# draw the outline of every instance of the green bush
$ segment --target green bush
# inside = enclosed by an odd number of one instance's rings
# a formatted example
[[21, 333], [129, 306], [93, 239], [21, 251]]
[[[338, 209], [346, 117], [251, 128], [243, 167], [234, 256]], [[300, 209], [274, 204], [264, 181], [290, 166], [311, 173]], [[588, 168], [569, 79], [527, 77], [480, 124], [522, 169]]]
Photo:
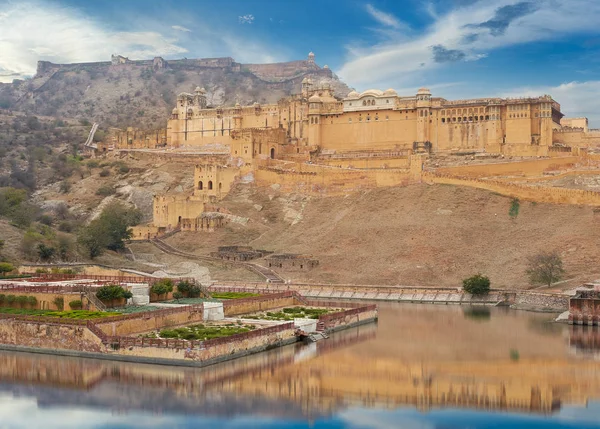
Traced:
[[119, 168], [119, 172], [123, 174], [125, 174], [129, 172], [130, 170], [130, 168], [126, 165], [121, 165]]
[[[76, 300], [69, 302], [69, 307], [73, 310], [75, 310], [82, 309], [83, 305], [81, 300]], [[63, 305], [60, 307], [58, 308], [63, 308], [64, 310], [64, 299], [63, 301]], [[55, 303], [56, 305], [56, 300]]]
[[98, 168], [99, 166], [99, 162], [96, 160], [90, 160], [87, 162], [87, 166], [90, 168]]
[[6, 262], [0, 262], [0, 275], [6, 275], [4, 274], [12, 271], [16, 268], [11, 264]]
[[16, 301], [17, 303], [20, 307], [24, 307], [28, 302], [28, 297], [23, 295], [21, 295], [16, 297]]
[[38, 302], [36, 297], [34, 296], [29, 296], [25, 298], [27, 298], [27, 302], [29, 305], [33, 307], [37, 306], [37, 304]]
[[153, 284], [150, 290], [150, 292], [159, 296], [165, 295], [173, 291], [174, 285], [172, 280], [168, 279], [162, 279]]
[[133, 294], [119, 285], [105, 285], [98, 289], [96, 293], [97, 298], [104, 302], [108, 302], [112, 303], [116, 300], [123, 299], [127, 299], [132, 298]]
[[53, 302], [57, 308], [57, 309], [61, 311], [64, 310], [64, 298], [60, 297], [56, 297], [53, 301]]
[[101, 178], [102, 177], [108, 177], [110, 175], [110, 171], [108, 169], [104, 169], [102, 170], [101, 170], [99, 174]]
[[2, 303], [3, 305], [6, 299], [6, 296], [4, 294], [0, 294], [0, 306]]
[[7, 295], [6, 300], [7, 304], [11, 305], [14, 304], [15, 300], [16, 300], [16, 296], [14, 295]]
[[201, 288], [193, 283], [188, 281], [180, 281], [177, 285], [177, 290], [187, 297], [190, 298], [196, 298], [200, 296], [202, 292]]
[[116, 191], [113, 186], [107, 185], [103, 185], [96, 191], [96, 195], [103, 196], [108, 196], [113, 195], [117, 192]]
[[490, 287], [490, 282], [489, 278], [480, 274], [477, 274], [469, 278], [463, 280], [463, 288], [465, 292], [475, 295], [485, 294], [489, 293]]
[[509, 216], [514, 219], [515, 218], [518, 216], [520, 207], [520, 203], [519, 199], [515, 198], [511, 201], [511, 205], [509, 211]]
[[177, 300], [181, 299], [183, 298], [183, 294], [181, 292], [177, 291], [173, 293], [173, 298]]

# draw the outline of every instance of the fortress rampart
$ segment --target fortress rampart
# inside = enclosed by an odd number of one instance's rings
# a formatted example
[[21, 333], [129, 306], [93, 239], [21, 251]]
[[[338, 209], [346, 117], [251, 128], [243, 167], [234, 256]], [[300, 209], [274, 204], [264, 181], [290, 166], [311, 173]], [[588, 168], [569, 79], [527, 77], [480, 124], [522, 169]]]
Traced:
[[429, 183], [446, 184], [460, 186], [467, 186], [486, 190], [522, 200], [544, 203], [568, 204], [600, 206], [600, 193], [598, 192], [575, 189], [558, 188], [539, 186], [529, 186], [492, 180], [485, 180], [474, 178], [453, 176], [436, 173], [423, 173], [423, 181]]

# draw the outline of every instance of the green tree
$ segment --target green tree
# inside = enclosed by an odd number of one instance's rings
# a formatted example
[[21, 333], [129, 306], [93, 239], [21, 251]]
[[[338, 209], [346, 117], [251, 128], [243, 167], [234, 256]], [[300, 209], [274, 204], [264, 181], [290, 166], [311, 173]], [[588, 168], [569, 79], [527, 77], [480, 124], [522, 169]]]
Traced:
[[115, 300], [123, 299], [127, 299], [132, 298], [133, 294], [119, 285], [110, 284], [103, 286], [97, 290], [96, 295], [97, 298], [104, 302], [109, 302], [111, 307]]
[[172, 280], [168, 279], [162, 279], [153, 284], [150, 290], [154, 294], [158, 295], [159, 297], [167, 294], [173, 291], [174, 286]]
[[27, 302], [30, 306], [34, 308], [37, 306], [37, 302], [38, 302], [36, 297], [34, 296], [29, 296], [25, 298], [27, 298]]
[[[83, 305], [81, 300], [75, 300], [69, 302], [69, 307], [73, 310], [77, 310], [82, 309]], [[63, 309], [64, 307], [64, 302], [63, 304]]]
[[57, 250], [59, 258], [63, 261], [69, 260], [72, 254], [74, 245], [73, 246], [73, 241], [69, 235], [63, 234], [57, 234]]
[[23, 295], [21, 295], [16, 297], [16, 301], [18, 305], [22, 308], [26, 305], [28, 301], [28, 297]]
[[465, 292], [475, 295], [487, 294], [490, 289], [490, 282], [489, 278], [480, 274], [475, 275], [463, 280], [463, 288]]
[[54, 255], [56, 253], [56, 249], [53, 247], [48, 246], [43, 243], [39, 243], [41, 244], [38, 244], [37, 250], [39, 258], [43, 261], [47, 261], [51, 259]]
[[549, 286], [563, 278], [565, 272], [562, 260], [558, 252], [554, 251], [542, 252], [529, 258], [526, 272], [529, 278], [531, 284], [544, 284]]
[[63, 311], [64, 309], [64, 298], [60, 297], [56, 297], [53, 301], [53, 302], [59, 311]]
[[101, 255], [104, 249], [119, 250], [124, 248], [124, 240], [131, 238], [131, 226], [138, 224], [141, 219], [141, 213], [136, 209], [131, 209], [119, 202], [115, 202], [108, 205], [97, 219], [93, 220], [87, 227], [81, 228], [78, 239], [79, 244], [85, 248], [91, 258]]
[[108, 244], [109, 240], [105, 233], [105, 229], [99, 222], [93, 221], [88, 226], [80, 229], [77, 240], [80, 245], [86, 249], [88, 256], [92, 259], [101, 255]]
[[0, 275], [4, 276], [5, 274], [14, 270], [15, 268], [12, 264], [5, 262], [0, 262]]

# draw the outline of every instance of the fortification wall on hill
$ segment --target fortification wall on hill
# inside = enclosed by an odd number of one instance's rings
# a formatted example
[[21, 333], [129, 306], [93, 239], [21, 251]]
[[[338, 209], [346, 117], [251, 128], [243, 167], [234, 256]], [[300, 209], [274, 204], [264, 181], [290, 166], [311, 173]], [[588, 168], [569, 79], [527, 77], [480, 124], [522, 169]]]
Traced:
[[590, 159], [573, 156], [566, 156], [568, 157], [539, 159], [523, 161], [484, 164], [457, 166], [455, 167], [446, 167], [435, 169], [438, 174], [462, 177], [482, 177], [505, 176], [541, 176], [545, 173], [560, 170], [573, 168], [580, 165], [590, 165]]
[[423, 173], [423, 180], [430, 183], [447, 184], [459, 186], [468, 186], [483, 189], [503, 195], [528, 201], [547, 203], [600, 206], [600, 193], [597, 192], [574, 189], [557, 188], [540, 186], [529, 186], [492, 180], [484, 180], [475, 178], [463, 177], [459, 177], [434, 173]]
[[331, 77], [331, 70], [327, 69], [321, 69], [316, 65], [305, 60], [280, 63], [262, 64], [242, 64], [242, 70], [246, 70], [251, 72], [261, 79], [267, 81], [278, 81], [289, 80], [309, 72], [319, 72], [320, 75], [326, 75], [327, 77]]
[[302, 163], [286, 163], [273, 160], [257, 161], [257, 168], [255, 172], [255, 182], [257, 186], [267, 187], [275, 184], [279, 185], [281, 191], [290, 193], [297, 192], [322, 195], [337, 195], [355, 191], [380, 187], [406, 185], [420, 181], [417, 173], [409, 168], [386, 168], [363, 170]]

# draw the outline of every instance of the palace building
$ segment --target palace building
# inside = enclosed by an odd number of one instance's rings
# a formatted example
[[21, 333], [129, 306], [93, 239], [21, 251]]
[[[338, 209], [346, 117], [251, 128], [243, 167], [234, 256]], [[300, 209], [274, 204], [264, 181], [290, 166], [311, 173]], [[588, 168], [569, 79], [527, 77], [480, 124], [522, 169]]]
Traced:
[[[380, 90], [352, 91], [342, 98], [336, 96], [330, 79], [317, 82], [307, 77], [302, 81], [300, 93], [282, 99], [277, 103], [213, 107], [208, 104], [206, 91], [198, 86], [193, 93], [180, 93], [165, 130], [150, 133], [128, 130], [115, 138], [115, 147], [122, 149], [190, 149], [204, 160], [194, 168], [194, 191], [185, 196], [171, 195], [155, 196], [153, 225], [147, 229], [138, 229], [139, 239], [184, 225], [186, 230], [194, 230], [194, 225], [206, 225], [196, 219], [205, 211], [203, 207], [221, 200], [236, 180], [250, 174], [258, 185], [280, 184], [283, 192], [337, 193], [382, 186], [401, 185], [420, 181], [424, 157], [457, 154], [483, 154], [487, 156], [546, 157], [578, 155], [592, 144], [600, 143], [600, 130], [589, 129], [586, 118], [563, 118], [560, 104], [549, 95], [535, 97], [450, 100], [434, 96], [428, 88], [421, 88], [413, 95], [399, 95], [394, 89]], [[314, 63], [314, 55], [308, 59]]]

